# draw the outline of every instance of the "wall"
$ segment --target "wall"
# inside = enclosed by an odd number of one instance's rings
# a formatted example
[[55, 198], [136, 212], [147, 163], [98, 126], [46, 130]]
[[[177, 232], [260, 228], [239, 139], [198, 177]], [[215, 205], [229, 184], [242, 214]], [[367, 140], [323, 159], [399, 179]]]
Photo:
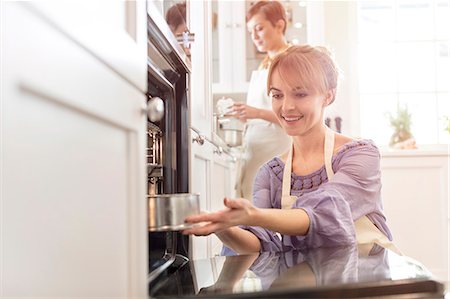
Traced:
[[324, 35], [323, 44], [331, 49], [335, 55], [335, 58], [342, 72], [341, 79], [338, 86], [337, 97], [335, 102], [328, 110], [327, 115], [333, 118], [339, 116], [343, 119], [342, 126], [342, 133], [352, 136], [358, 137], [360, 133], [359, 127], [359, 100], [357, 62], [357, 17], [356, 13], [357, 5], [356, 1], [323, 1], [323, 27]]

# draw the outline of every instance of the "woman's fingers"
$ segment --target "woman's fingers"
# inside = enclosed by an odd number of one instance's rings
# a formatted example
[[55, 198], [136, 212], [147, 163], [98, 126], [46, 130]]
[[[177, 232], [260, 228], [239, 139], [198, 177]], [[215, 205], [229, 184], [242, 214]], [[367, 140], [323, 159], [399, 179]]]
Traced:
[[211, 234], [222, 230], [226, 228], [224, 224], [220, 223], [207, 223], [207, 224], [200, 226], [193, 227], [185, 230], [181, 233], [186, 234], [193, 234], [197, 236], [206, 236]]
[[217, 212], [205, 214], [202, 214], [190, 216], [185, 219], [185, 222], [190, 223], [209, 222], [216, 222], [221, 220], [223, 212], [221, 211], [219, 211]]
[[242, 201], [241, 199], [233, 199], [225, 197], [224, 200], [224, 205], [229, 208], [232, 209], [240, 209], [245, 208], [245, 206]]

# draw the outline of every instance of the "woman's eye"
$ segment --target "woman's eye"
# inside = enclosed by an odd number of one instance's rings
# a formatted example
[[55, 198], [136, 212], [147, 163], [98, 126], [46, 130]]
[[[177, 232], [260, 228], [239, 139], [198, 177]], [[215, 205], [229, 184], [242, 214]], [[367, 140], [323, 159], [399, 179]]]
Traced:
[[294, 95], [298, 98], [303, 98], [307, 96], [307, 94], [305, 93], [297, 93]]
[[281, 99], [283, 97], [282, 94], [272, 94], [272, 98], [275, 99]]

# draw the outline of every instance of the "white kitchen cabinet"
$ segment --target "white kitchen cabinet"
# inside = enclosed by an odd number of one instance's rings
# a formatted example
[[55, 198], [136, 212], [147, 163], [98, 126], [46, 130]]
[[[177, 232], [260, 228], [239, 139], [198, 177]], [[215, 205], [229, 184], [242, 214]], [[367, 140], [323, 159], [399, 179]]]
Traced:
[[383, 153], [381, 164], [382, 174], [382, 195], [384, 207], [389, 227], [391, 228], [396, 246], [406, 255], [415, 258], [426, 266], [434, 275], [440, 279], [449, 281], [449, 223], [450, 218], [449, 207], [449, 156], [448, 151], [444, 150], [436, 152], [417, 150], [388, 152]]
[[[105, 57], [69, 34], [59, 24], [35, 9], [35, 4], [19, 2], [4, 2], [2, 6], [2, 43], [1, 138], [2, 142], [1, 165], [1, 199], [0, 234], [2, 238], [0, 253], [2, 267], [0, 297], [117, 297], [126, 298], [146, 296], [147, 256], [147, 242], [145, 152], [146, 117], [142, 110], [146, 97], [140, 84], [146, 80], [146, 70], [136, 64], [146, 58], [146, 52], [134, 53], [140, 57], [128, 57], [133, 51], [114, 57]], [[125, 69], [113, 67], [125, 61], [131, 64]], [[86, 20], [83, 15], [77, 14], [79, 24]]]
[[[191, 53], [192, 66], [191, 85], [191, 126], [206, 137], [202, 145], [196, 142], [192, 142], [191, 153], [191, 191], [200, 194], [201, 210], [212, 211], [223, 209], [223, 199], [226, 195], [230, 197], [234, 195], [234, 188], [235, 164], [227, 154], [218, 154], [218, 148], [207, 140], [215, 140], [212, 128], [213, 117], [212, 82], [211, 72], [213, 68], [211, 61], [211, 27], [207, 24], [211, 24], [211, 2], [203, 1], [192, 1], [188, 4], [191, 10], [190, 16], [195, 15], [196, 17], [190, 19], [190, 30], [195, 33], [195, 41], [192, 46]], [[214, 234], [207, 237], [192, 237], [193, 259], [198, 259], [211, 257], [220, 253], [222, 244]], [[191, 139], [198, 138], [198, 133], [191, 132]]]
[[[195, 33], [195, 41], [192, 46], [191, 53], [192, 68], [191, 83], [191, 126], [205, 137], [202, 144], [193, 141], [191, 148], [191, 169], [190, 173], [191, 181], [191, 192], [200, 194], [200, 205], [202, 210], [207, 211], [223, 209], [223, 197], [233, 195], [234, 186], [231, 182], [235, 173], [234, 164], [225, 153], [219, 154], [217, 147], [207, 140], [214, 140], [214, 134], [212, 130], [213, 112], [211, 69], [211, 29], [209, 25], [211, 21], [211, 2], [205, 1], [190, 1], [189, 6], [191, 11], [190, 15], [196, 17], [190, 19], [190, 30]], [[221, 243], [216, 236], [212, 235], [206, 237], [192, 237], [192, 259], [208, 258], [220, 253]], [[191, 140], [197, 138], [198, 134], [191, 130]]]
[[[225, 154], [220, 155], [216, 153], [213, 160], [213, 175], [211, 179], [211, 198], [210, 211], [216, 211], [221, 210], [225, 208], [223, 202], [224, 198], [227, 197], [234, 198], [234, 179], [236, 171], [235, 168], [235, 163], [230, 160], [230, 157]], [[211, 245], [211, 256], [221, 255], [220, 254], [222, 247], [222, 242], [213, 234], [210, 239]]]
[[195, 18], [191, 18], [189, 27], [195, 35], [195, 41], [192, 45], [191, 52], [192, 72], [191, 77], [191, 100], [190, 104], [191, 116], [191, 126], [199, 130], [208, 137], [211, 138], [213, 116], [212, 112], [213, 108], [211, 92], [211, 78], [210, 48], [209, 44], [210, 40], [210, 32], [208, 24], [210, 24], [211, 16], [209, 12], [209, 7], [210, 3], [207, 1], [190, 1], [189, 4], [191, 11], [190, 15], [195, 15]]
[[114, 0], [106, 2], [102, 0], [79, 1], [73, 0], [62, 1], [50, 0], [32, 1], [24, 3], [32, 10], [44, 18], [69, 37], [82, 46], [100, 60], [103, 61], [119, 75], [137, 87], [141, 92], [146, 92], [147, 86], [146, 77], [140, 75], [147, 72], [147, 33], [145, 0], [129, 1]]
[[[212, 75], [213, 93], [238, 92], [247, 92], [249, 78], [245, 75], [254, 68], [252, 63], [246, 64], [246, 55], [248, 44], [246, 24], [245, 20], [246, 8], [246, 1], [211, 1], [212, 17], [212, 66], [213, 70]], [[249, 51], [254, 49], [251, 43]], [[256, 66], [260, 63], [256, 59]], [[254, 56], [256, 56], [256, 52], [253, 52]]]
[[[200, 206], [202, 211], [216, 211], [224, 209], [223, 201], [224, 197], [234, 197], [234, 188], [235, 164], [227, 154], [219, 154], [216, 147], [207, 141], [201, 145], [195, 141], [192, 145], [191, 166], [191, 173], [192, 181], [191, 192], [200, 194]], [[213, 234], [206, 237], [192, 237], [193, 245], [192, 243], [193, 252], [192, 257], [194, 260], [213, 257], [220, 254], [222, 247], [222, 242]], [[197, 134], [193, 132], [193, 137]]]
[[[195, 18], [190, 18], [189, 28], [195, 33], [195, 41], [192, 45], [191, 52], [192, 71], [191, 78], [190, 104], [191, 116], [191, 126], [198, 132], [208, 138], [211, 138], [212, 122], [212, 104], [211, 90], [209, 82], [210, 65], [209, 62], [209, 47], [208, 43], [209, 31], [205, 29], [210, 18], [208, 11], [208, 7], [209, 3], [205, 1], [191, 1], [188, 6], [191, 11], [190, 15], [195, 11]], [[190, 189], [192, 193], [198, 193], [200, 197], [200, 207], [201, 211], [206, 211], [210, 210], [212, 168], [213, 154], [213, 146], [203, 138], [199, 140], [199, 135], [191, 130], [191, 140], [197, 138], [198, 142], [193, 142], [191, 146], [190, 161], [190, 179], [191, 184]], [[192, 245], [191, 258], [196, 259], [211, 257], [211, 237], [203, 237], [191, 236]]]
[[[200, 208], [202, 212], [210, 210], [211, 184], [212, 173], [211, 169], [212, 159], [212, 148], [210, 144], [206, 143], [202, 145], [198, 143], [194, 142], [191, 148], [191, 170], [190, 174], [191, 180], [191, 187], [190, 189], [192, 193], [198, 193], [200, 198]], [[210, 237], [203, 237], [191, 236], [192, 244], [192, 259], [199, 259], [211, 257]]]

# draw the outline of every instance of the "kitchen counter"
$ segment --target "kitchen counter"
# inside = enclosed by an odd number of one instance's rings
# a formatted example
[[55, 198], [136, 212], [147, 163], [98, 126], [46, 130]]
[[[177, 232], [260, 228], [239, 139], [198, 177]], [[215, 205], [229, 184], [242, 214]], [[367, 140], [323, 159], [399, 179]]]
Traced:
[[380, 148], [381, 156], [384, 157], [437, 157], [441, 156], [446, 157], [450, 156], [450, 144], [441, 144], [439, 145], [419, 145], [417, 149], [393, 149], [388, 147], [382, 146]]
[[398, 255], [377, 245], [370, 248], [355, 247], [323, 248], [308, 251], [266, 252], [260, 254], [225, 257], [221, 256], [210, 259], [190, 261], [180, 268], [166, 275], [149, 287], [152, 298], [270, 298], [360, 298], [393, 296], [397, 298], [401, 295], [411, 298], [444, 298], [444, 286], [433, 278], [432, 274], [419, 263], [410, 258]]

